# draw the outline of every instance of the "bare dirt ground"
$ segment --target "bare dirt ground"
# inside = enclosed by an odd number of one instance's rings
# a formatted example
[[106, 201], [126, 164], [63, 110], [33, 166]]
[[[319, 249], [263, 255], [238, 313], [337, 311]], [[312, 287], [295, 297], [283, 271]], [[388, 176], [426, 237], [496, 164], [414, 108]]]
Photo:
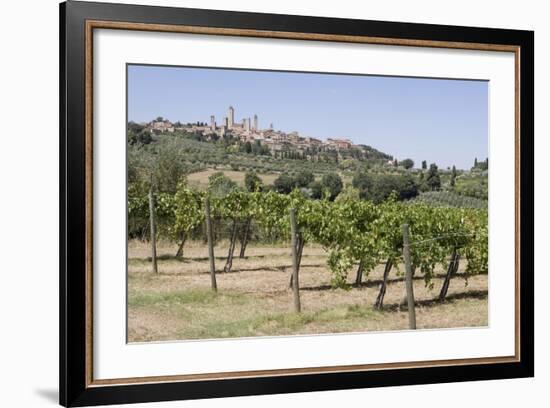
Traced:
[[[186, 243], [183, 260], [174, 258], [177, 245], [163, 242], [158, 247], [159, 275], [151, 273], [150, 248], [146, 242], [130, 241], [128, 251], [128, 338], [130, 342], [191, 339], [373, 331], [378, 330], [403, 330], [408, 328], [408, 317], [406, 309], [399, 306], [405, 294], [403, 277], [392, 269], [382, 311], [376, 310], [372, 307], [378, 293], [384, 266], [380, 265], [365, 278], [361, 286], [348, 289], [331, 289], [330, 284], [331, 275], [326, 266], [326, 253], [321, 247], [305, 246], [300, 273], [300, 294], [303, 313], [294, 314], [292, 292], [289, 288], [291, 265], [290, 248], [282, 246], [248, 246], [245, 259], [239, 259], [237, 245], [232, 271], [228, 273], [217, 273], [218, 293], [211, 291], [207, 249], [201, 242]], [[443, 269], [438, 270], [433, 289], [426, 288], [422, 275], [415, 277], [414, 285], [418, 329], [486, 326], [488, 322], [488, 275], [471, 276], [466, 287], [463, 275], [465, 264], [461, 263], [458, 274], [451, 282], [446, 301], [440, 304], [437, 299], [443, 280]], [[222, 271], [227, 253], [227, 243], [220, 243], [215, 249], [217, 271]], [[353, 283], [356, 274], [353, 269], [348, 276], [349, 284]]]

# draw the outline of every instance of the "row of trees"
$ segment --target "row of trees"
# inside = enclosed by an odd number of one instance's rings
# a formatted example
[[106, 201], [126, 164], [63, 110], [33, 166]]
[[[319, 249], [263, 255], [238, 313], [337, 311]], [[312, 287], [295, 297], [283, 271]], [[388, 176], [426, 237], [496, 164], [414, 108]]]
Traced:
[[478, 161], [477, 156], [474, 161], [474, 165], [473, 165], [472, 169], [478, 169], [484, 171], [484, 170], [488, 170], [489, 163], [489, 159], [487, 157], [486, 159], [482, 161]]
[[326, 197], [330, 200], [334, 200], [341, 192], [343, 188], [343, 182], [340, 176], [336, 173], [328, 173], [322, 176], [320, 180], [316, 182], [314, 174], [310, 171], [303, 171], [293, 175], [286, 173], [281, 174], [274, 182], [273, 188], [276, 192], [284, 194], [290, 194], [295, 188], [301, 189], [302, 193], [307, 196], [314, 199], [319, 199]]
[[[433, 163], [427, 173], [421, 172], [417, 178], [409, 173], [400, 174], [382, 173], [372, 172], [366, 169], [356, 171], [353, 176], [351, 185], [359, 198], [379, 203], [386, 200], [395, 191], [398, 200], [408, 200], [414, 198], [422, 191], [436, 191], [441, 189], [441, 181], [437, 166]], [[310, 198], [319, 199], [326, 197], [333, 201], [344, 189], [344, 184], [340, 176], [336, 173], [327, 173], [317, 180], [311, 171], [302, 171], [294, 174], [288, 173], [283, 173], [274, 181], [273, 188], [277, 193], [288, 194], [296, 188], [301, 189], [304, 194]], [[456, 175], [456, 168], [451, 175], [451, 185], [453, 186]]]

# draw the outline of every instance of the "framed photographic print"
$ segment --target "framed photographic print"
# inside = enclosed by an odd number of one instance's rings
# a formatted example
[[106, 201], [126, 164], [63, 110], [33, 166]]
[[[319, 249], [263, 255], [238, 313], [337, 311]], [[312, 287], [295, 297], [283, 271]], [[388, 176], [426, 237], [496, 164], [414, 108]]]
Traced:
[[61, 238], [60, 267], [60, 403], [66, 406], [78, 406], [522, 377], [534, 376], [533, 277], [533, 153], [534, 33], [525, 31], [68, 1], [60, 5], [60, 128]]

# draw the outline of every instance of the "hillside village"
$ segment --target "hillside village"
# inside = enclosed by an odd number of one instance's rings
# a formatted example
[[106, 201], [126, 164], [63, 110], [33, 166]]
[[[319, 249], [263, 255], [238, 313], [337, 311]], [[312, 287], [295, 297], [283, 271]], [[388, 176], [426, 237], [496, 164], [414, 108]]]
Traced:
[[[253, 118], [244, 118], [239, 121], [235, 121], [235, 110], [233, 106], [229, 106], [227, 116], [223, 117], [222, 122], [217, 122], [215, 116], [211, 114], [209, 123], [201, 122], [183, 124], [179, 122], [173, 123], [166, 119], [159, 118], [143, 125], [153, 134], [170, 133], [178, 131], [202, 135], [208, 141], [213, 141], [222, 138], [235, 138], [244, 143], [258, 144], [264, 147], [275, 157], [285, 151], [292, 150], [304, 156], [321, 151], [346, 151], [353, 150], [364, 151], [369, 148], [364, 145], [356, 145], [348, 139], [338, 138], [328, 138], [324, 140], [309, 136], [302, 136], [296, 131], [288, 133], [280, 130], [275, 130], [272, 122], [267, 128], [260, 128], [258, 115], [254, 114]], [[388, 164], [393, 163], [392, 158], [388, 156]]]

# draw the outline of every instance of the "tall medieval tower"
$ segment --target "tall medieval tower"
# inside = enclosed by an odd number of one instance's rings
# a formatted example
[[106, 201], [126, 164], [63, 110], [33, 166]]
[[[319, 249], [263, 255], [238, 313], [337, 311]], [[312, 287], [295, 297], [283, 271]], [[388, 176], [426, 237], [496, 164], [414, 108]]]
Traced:
[[231, 106], [229, 106], [228, 113], [228, 127], [231, 128], [234, 126], [234, 108]]

